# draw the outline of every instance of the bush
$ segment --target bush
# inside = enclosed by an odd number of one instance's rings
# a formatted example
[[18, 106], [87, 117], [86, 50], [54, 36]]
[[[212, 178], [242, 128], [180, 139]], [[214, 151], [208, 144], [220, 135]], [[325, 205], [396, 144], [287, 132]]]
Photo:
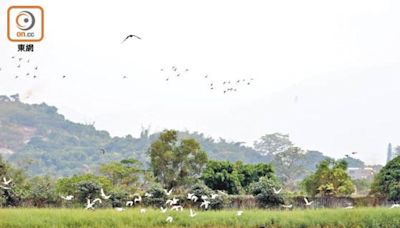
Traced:
[[161, 186], [160, 184], [153, 184], [147, 192], [150, 194], [152, 194], [152, 197], [147, 198], [146, 196], [143, 200], [143, 201], [146, 206], [150, 206], [159, 207], [164, 206], [165, 203], [167, 199], [167, 196], [164, 190]]
[[209, 197], [209, 199], [208, 199], [210, 202], [209, 208], [217, 210], [222, 209], [223, 209], [226, 204], [227, 200], [227, 197], [224, 195], [218, 194], [218, 197], [214, 198], [216, 199], [211, 199], [211, 195], [216, 193], [204, 184], [202, 183], [198, 183], [194, 185], [193, 185], [189, 192], [195, 195], [200, 199], [197, 202], [197, 204], [201, 204], [202, 200], [201, 201], [201, 196], [205, 195]]
[[273, 190], [273, 188], [279, 188], [277, 182], [274, 180], [270, 178], [266, 177], [262, 177], [258, 182], [251, 184], [249, 189], [250, 189], [251, 194], [255, 197], [260, 206], [267, 208], [268, 207], [276, 207], [284, 203], [284, 201], [283, 197], [279, 194], [275, 194]]
[[108, 193], [111, 195], [110, 199], [112, 207], [124, 207], [128, 199], [129, 195], [126, 191], [122, 190], [115, 190], [111, 192]]

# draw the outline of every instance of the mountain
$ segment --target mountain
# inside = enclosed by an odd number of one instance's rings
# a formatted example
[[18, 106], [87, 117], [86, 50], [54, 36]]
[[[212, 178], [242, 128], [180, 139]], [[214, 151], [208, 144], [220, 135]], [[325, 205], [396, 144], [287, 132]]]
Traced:
[[[57, 112], [57, 108], [46, 104], [25, 104], [20, 101], [18, 95], [9, 97], [0, 95], [0, 153], [11, 162], [27, 169], [33, 175], [47, 174], [59, 176], [71, 175], [82, 172], [93, 171], [99, 164], [129, 158], [136, 158], [146, 166], [148, 159], [146, 152], [151, 143], [158, 137], [158, 133], [150, 134], [147, 130], [143, 131], [139, 138], [135, 138], [129, 135], [125, 137], [111, 137], [108, 132], [96, 130], [94, 126], [85, 124], [73, 123]], [[241, 160], [247, 163], [259, 162], [262, 156], [250, 147], [246, 147], [239, 143], [230, 143], [220, 138], [218, 142], [199, 133], [179, 132], [180, 137], [192, 137], [199, 141], [204, 149], [208, 152], [210, 159], [221, 159], [233, 161]], [[102, 153], [103, 148], [106, 152]]]
[[[0, 154], [9, 161], [27, 170], [32, 175], [40, 175], [45, 174], [57, 176], [67, 176], [84, 172], [94, 172], [100, 164], [130, 158], [138, 159], [147, 168], [149, 161], [146, 151], [152, 142], [158, 138], [159, 133], [150, 134], [148, 130], [144, 129], [139, 137], [135, 138], [130, 135], [123, 137], [111, 137], [108, 132], [98, 130], [92, 125], [75, 123], [68, 120], [62, 115], [58, 113], [57, 108], [46, 104], [27, 104], [20, 101], [18, 95], [8, 97], [0, 95]], [[180, 138], [195, 138], [208, 154], [209, 159], [218, 160], [241, 161], [248, 163], [271, 162], [273, 158], [271, 155], [264, 156], [259, 152], [241, 142], [229, 142], [224, 139], [214, 139], [201, 133], [184, 131], [179, 133]], [[316, 151], [308, 151], [306, 155], [307, 161], [307, 169], [311, 171], [315, 169], [316, 164], [327, 157]]]

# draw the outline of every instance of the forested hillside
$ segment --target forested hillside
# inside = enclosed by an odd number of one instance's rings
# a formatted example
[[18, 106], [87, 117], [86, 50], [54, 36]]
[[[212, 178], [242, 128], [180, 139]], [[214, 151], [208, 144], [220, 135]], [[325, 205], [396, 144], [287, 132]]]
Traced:
[[[48, 174], [59, 176], [65, 176], [85, 172], [95, 172], [99, 164], [130, 158], [134, 158], [140, 161], [145, 169], [148, 165], [148, 156], [146, 152], [152, 142], [158, 137], [159, 133], [150, 134], [148, 130], [143, 130], [140, 136], [136, 138], [130, 135], [123, 137], [111, 137], [107, 131], [96, 130], [94, 126], [71, 122], [57, 112], [57, 108], [46, 104], [27, 104], [20, 102], [18, 94], [10, 97], [0, 96], [0, 153], [9, 161], [29, 171], [31, 175]], [[252, 147], [246, 146], [239, 142], [229, 142], [221, 138], [215, 139], [196, 132], [179, 132], [179, 138], [193, 138], [200, 143], [203, 150], [207, 152], [209, 159], [214, 160], [228, 160], [233, 162], [240, 161], [246, 163], [269, 162], [273, 161], [273, 155], [257, 151]], [[309, 171], [314, 170], [317, 163], [326, 158], [321, 152], [309, 151], [305, 153], [306, 161], [306, 167]]]

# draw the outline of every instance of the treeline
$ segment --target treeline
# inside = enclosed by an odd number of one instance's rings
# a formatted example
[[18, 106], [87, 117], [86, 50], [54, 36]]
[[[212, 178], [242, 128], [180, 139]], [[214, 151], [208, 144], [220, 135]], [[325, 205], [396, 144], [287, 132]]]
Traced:
[[[171, 188], [174, 196], [184, 202], [189, 192], [199, 198], [203, 196], [219, 195], [210, 200], [210, 209], [219, 209], [225, 207], [230, 195], [252, 195], [260, 207], [279, 207], [283, 205], [287, 205], [294, 196], [309, 197], [318, 197], [322, 196], [337, 197], [350, 196], [355, 190], [355, 184], [346, 173], [347, 162], [343, 160], [326, 159], [318, 164], [316, 171], [307, 176], [299, 183], [300, 189], [295, 191], [290, 190], [292, 182], [290, 178], [280, 180], [273, 165], [264, 163], [254, 164], [245, 164], [241, 162], [234, 162], [209, 160], [207, 154], [196, 140], [192, 138], [182, 139], [178, 137], [178, 132], [173, 130], [166, 130], [149, 146], [147, 153], [151, 162], [147, 169], [137, 159], [125, 159], [118, 162], [103, 163], [96, 171], [90, 174], [83, 174], [60, 178], [46, 176], [28, 177], [23, 169], [14, 167], [0, 158], [0, 177], [4, 180], [0, 187], [0, 205], [5, 206], [26, 206], [45, 207], [49, 206], [80, 207], [89, 199], [99, 198], [103, 197], [102, 190], [110, 197], [100, 207], [124, 207], [128, 201], [133, 201], [138, 196], [144, 196], [141, 205], [158, 207], [164, 205], [166, 200], [172, 196], [167, 193]], [[400, 189], [398, 184], [400, 167], [400, 158], [395, 158], [377, 176], [374, 183], [372, 194], [392, 200], [398, 200]], [[295, 147], [282, 148], [276, 155], [282, 154], [282, 160], [287, 153], [301, 156], [302, 151]], [[63, 200], [67, 196], [71, 196], [73, 200]], [[282, 164], [291, 165], [287, 162]]]

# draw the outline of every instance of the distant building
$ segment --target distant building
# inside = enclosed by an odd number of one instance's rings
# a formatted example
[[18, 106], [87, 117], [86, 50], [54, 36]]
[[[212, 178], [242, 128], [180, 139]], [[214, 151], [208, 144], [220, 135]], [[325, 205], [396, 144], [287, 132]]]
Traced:
[[354, 180], [360, 179], [373, 180], [374, 176], [379, 170], [378, 170], [373, 167], [362, 167], [364, 168], [349, 167], [347, 170], [348, 175]]
[[387, 154], [387, 159], [386, 163], [387, 163], [393, 159], [393, 154], [391, 142], [390, 144], [389, 142]]

